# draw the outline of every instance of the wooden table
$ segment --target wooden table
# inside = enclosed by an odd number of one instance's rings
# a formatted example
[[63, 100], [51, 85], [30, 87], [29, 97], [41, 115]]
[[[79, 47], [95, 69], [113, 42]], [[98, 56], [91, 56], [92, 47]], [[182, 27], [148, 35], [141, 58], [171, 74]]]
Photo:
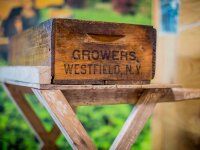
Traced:
[[[172, 84], [158, 84], [136, 85], [59, 85], [51, 84], [50, 67], [44, 67], [0, 67], [0, 80], [5, 90], [10, 97], [16, 104], [33, 129], [36, 133], [42, 144], [42, 149], [58, 149], [55, 142], [61, 131], [73, 149], [96, 149], [95, 145], [76, 116], [74, 110], [77, 106], [88, 105], [134, 104], [134, 108], [125, 123], [112, 145], [110, 149], [130, 149], [140, 132], [143, 128], [146, 121], [152, 113], [156, 104], [162, 102], [178, 102], [182, 100], [188, 100], [198, 98], [200, 98], [200, 89], [196, 89], [182, 88], [181, 86]], [[54, 120], [55, 124], [50, 133], [46, 131], [39, 119], [25, 99], [24, 96], [25, 93], [34, 93], [43, 106], [46, 108]]]

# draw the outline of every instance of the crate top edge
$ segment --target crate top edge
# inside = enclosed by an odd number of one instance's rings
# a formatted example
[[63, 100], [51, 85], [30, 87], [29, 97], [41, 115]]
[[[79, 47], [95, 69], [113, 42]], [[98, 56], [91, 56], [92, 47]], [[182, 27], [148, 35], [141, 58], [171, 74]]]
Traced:
[[124, 25], [139, 26], [142, 27], [149, 27], [155, 29], [152, 25], [135, 24], [133, 23], [134, 24], [130, 23], [117, 22], [107, 21], [101, 21], [89, 20], [77, 19], [63, 18], [52, 18], [50, 19], [49, 19], [43, 22], [44, 24], [44, 22], [53, 21], [51, 22], [58, 21], [64, 21], [75, 22], [73, 23], [78, 22], [76, 23], [81, 22], [83, 22], [92, 24], [94, 23], [105, 24], [109, 24]]
[[123, 26], [128, 26], [141, 27], [149, 29], [152, 29], [155, 33], [156, 29], [151, 25], [147, 25], [137, 24], [126, 23], [112, 22], [102, 21], [86, 20], [77, 19], [61, 18], [52, 18], [47, 20], [43, 22], [42, 22], [35, 26], [29, 28], [20, 33], [18, 33], [11, 37], [10, 39], [12, 42], [12, 39], [16, 38], [22, 34], [23, 34], [30, 31], [31, 30], [35, 30], [33, 29], [38, 28], [42, 26], [46, 26], [50, 27], [50, 30], [52, 30], [54, 22], [61, 21], [66, 21], [76, 23], [83, 22], [91, 24], [101, 24], [110, 25], [114, 24], [112, 25]]

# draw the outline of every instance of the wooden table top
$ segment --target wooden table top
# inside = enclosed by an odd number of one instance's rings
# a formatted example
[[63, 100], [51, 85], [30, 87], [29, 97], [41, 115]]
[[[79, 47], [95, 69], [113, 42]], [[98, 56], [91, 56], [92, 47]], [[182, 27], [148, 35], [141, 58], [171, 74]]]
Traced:
[[24, 86], [41, 89], [102, 89], [129, 89], [141, 89], [160, 88], [170, 88], [181, 87], [180, 85], [174, 84], [154, 84], [134, 85], [65, 85], [51, 84], [51, 68], [46, 66], [7, 66], [5, 67], [0, 67], [0, 82], [10, 83], [12, 84]]
[[163, 95], [159, 102], [175, 102], [183, 100], [188, 100], [200, 98], [200, 89], [183, 88], [179, 85], [175, 84], [155, 84], [133, 85], [65, 85], [51, 84], [51, 67], [41, 66], [8, 66], [6, 67], [0, 67], [0, 82], [3, 84], [10, 84], [14, 85], [31, 90], [31, 89], [50, 90], [61, 90], [66, 97], [69, 97], [69, 101], [74, 105], [85, 105], [86, 103], [90, 105], [97, 104], [101, 105], [102, 104], [106, 105], [109, 104], [134, 104], [137, 100], [140, 95], [146, 90], [154, 90], [155, 92], [159, 92]]

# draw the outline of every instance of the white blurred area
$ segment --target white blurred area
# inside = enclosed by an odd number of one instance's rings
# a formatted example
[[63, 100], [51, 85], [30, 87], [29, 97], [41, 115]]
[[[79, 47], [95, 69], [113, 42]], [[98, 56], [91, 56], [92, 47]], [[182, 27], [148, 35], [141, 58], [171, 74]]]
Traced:
[[[158, 31], [157, 42], [157, 58], [156, 73], [156, 77], [153, 82], [160, 83], [174, 83], [182, 85], [185, 88], [200, 88], [200, 8], [200, 0], [179, 0], [179, 17], [177, 26], [178, 28], [177, 33], [173, 34], [164, 34], [160, 32], [160, 9], [159, 4], [161, 0], [154, 0], [154, 7], [153, 11], [154, 17], [154, 24]], [[200, 149], [200, 120], [199, 116], [200, 112], [200, 100], [194, 100], [188, 102], [186, 101], [174, 103], [161, 103], [157, 104], [154, 113], [152, 125], [153, 130], [152, 134], [153, 142], [153, 150], [195, 150]]]

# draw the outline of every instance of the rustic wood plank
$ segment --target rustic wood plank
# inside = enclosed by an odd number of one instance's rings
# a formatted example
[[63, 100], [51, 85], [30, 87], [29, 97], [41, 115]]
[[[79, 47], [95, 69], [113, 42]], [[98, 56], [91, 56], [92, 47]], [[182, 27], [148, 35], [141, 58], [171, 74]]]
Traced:
[[10, 58], [10, 63], [13, 65], [32, 66], [36, 65], [45, 66], [51, 66], [52, 83], [59, 84], [105, 84], [107, 81], [113, 84], [117, 81], [134, 81], [129, 83], [135, 84], [136, 81], [149, 81], [154, 78], [155, 70], [155, 60], [156, 38], [156, 31], [152, 26], [138, 25], [119, 23], [89, 21], [66, 19], [52, 19], [41, 24], [13, 37], [10, 45], [11, 49]]
[[55, 84], [60, 85], [114, 85], [116, 84], [121, 85], [125, 84], [126, 85], [137, 85], [146, 84], [150, 84], [150, 83], [149, 79], [148, 81], [140, 81], [128, 80], [124, 81], [120, 80], [112, 80], [114, 81], [108, 80], [56, 80], [52, 83], [54, 84], [57, 85]]
[[71, 106], [78, 106], [97, 105], [103, 105], [122, 104], [135, 104], [139, 96], [142, 92], [144, 90], [136, 89], [119, 89], [121, 90], [113, 89], [93, 89], [77, 90], [73, 89], [75, 90], [64, 90], [62, 91], [64, 95], [69, 102]]
[[77, 90], [104, 90], [102, 89], [108, 90], [125, 89], [149, 89], [156, 88], [160, 89], [175, 88], [181, 87], [180, 85], [176, 84], [154, 84], [138, 85], [58, 85], [52, 84], [49, 84], [45, 85], [41, 85], [42, 90], [43, 89], [47, 89], [51, 90], [55, 89], [56, 91], [56, 89], [65, 90], [72, 90], [70, 89]]
[[150, 81], [136, 81], [132, 80], [124, 81], [120, 80], [122, 81], [112, 81], [106, 80], [105, 83], [107, 85], [114, 85], [112, 84], [116, 85], [114, 84], [121, 85], [141, 85], [150, 84]]
[[32, 128], [41, 144], [40, 147], [48, 147], [48, 148], [54, 150], [52, 149], [57, 149], [59, 148], [55, 145], [55, 141], [58, 136], [56, 135], [50, 136], [50, 138], [49, 139], [49, 134], [44, 128], [42, 123], [24, 97], [25, 91], [22, 90], [24, 89], [17, 86], [6, 84], [2, 85], [9, 96], [13, 101], [18, 107], [19, 110]]
[[9, 62], [11, 65], [34, 66], [51, 66], [51, 50], [52, 48], [51, 37], [53, 33], [52, 25], [53, 20], [49, 20], [45, 22], [40, 24], [39, 26], [33, 27], [27, 30], [20, 34], [18, 34], [12, 37], [10, 41], [10, 47]]
[[192, 100], [196, 99], [199, 100], [200, 96], [200, 89], [198, 88], [199, 89], [195, 88], [197, 89], [193, 88], [172, 88], [171, 91], [166, 92], [165, 96], [161, 98], [163, 99], [159, 102], [173, 102], [173, 101], [175, 102], [187, 100]]
[[66, 99], [60, 90], [41, 90], [33, 89], [33, 91], [42, 104], [44, 105], [51, 115], [65, 137], [73, 149], [92, 149], [90, 150], [96, 149], [95, 145], [94, 144], [87, 133], [82, 125], [77, 118], [71, 107]]
[[[40, 89], [45, 89], [43, 88], [42, 88], [40, 84], [30, 83], [25, 82], [13, 81], [7, 80], [2, 82], [1, 80], [0, 82], [9, 84], [13, 85], [17, 85], [20, 86], [33, 88]], [[42, 85], [43, 87], [43, 84]]]
[[[145, 89], [116, 89], [111, 90], [107, 89], [102, 90], [98, 89], [100, 90], [64, 90], [63, 93], [68, 100], [70, 97], [69, 103], [74, 106], [95, 105], [103, 105], [122, 104], [135, 104], [140, 96], [141, 96]], [[159, 103], [164, 102], [168, 102], [189, 101], [193, 99], [197, 99], [200, 98], [200, 89], [184, 88], [162, 88], [164, 89], [160, 89], [160, 91], [163, 95], [158, 102]], [[87, 93], [88, 94], [83, 94], [83, 93]]]
[[31, 84], [29, 83], [36, 84], [51, 84], [51, 79], [52, 79], [51, 75], [51, 71], [50, 67], [40, 66], [7, 66], [5, 67], [0, 67], [0, 82], [12, 81], [15, 82], [23, 82], [20, 84]]
[[129, 116], [121, 130], [111, 147], [110, 149], [113, 150], [129, 150], [136, 139], [140, 132], [143, 128], [145, 123], [149, 117], [152, 113], [156, 104], [159, 100], [159, 99], [162, 95], [162, 93], [158, 90], [151, 89], [145, 91], [138, 101], [135, 107]]

